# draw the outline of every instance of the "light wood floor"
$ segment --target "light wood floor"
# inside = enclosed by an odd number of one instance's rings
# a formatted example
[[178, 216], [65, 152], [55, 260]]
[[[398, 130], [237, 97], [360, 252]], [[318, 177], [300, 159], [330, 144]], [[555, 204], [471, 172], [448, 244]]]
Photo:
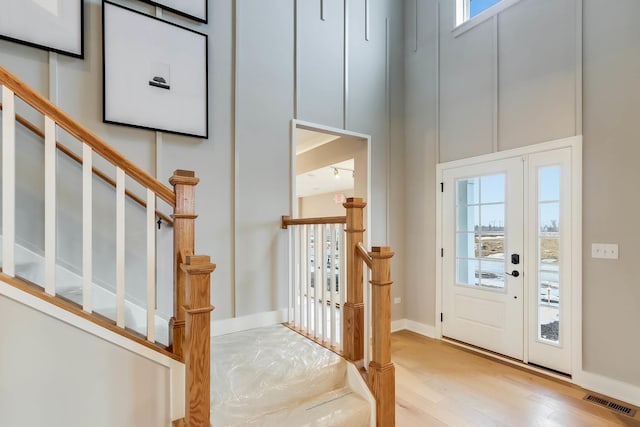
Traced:
[[615, 413], [583, 400], [585, 390], [567, 383], [547, 378], [464, 350], [443, 342], [426, 338], [406, 331], [392, 334], [392, 356], [396, 369], [396, 418], [398, 427], [431, 426], [640, 426], [640, 412], [633, 418]]

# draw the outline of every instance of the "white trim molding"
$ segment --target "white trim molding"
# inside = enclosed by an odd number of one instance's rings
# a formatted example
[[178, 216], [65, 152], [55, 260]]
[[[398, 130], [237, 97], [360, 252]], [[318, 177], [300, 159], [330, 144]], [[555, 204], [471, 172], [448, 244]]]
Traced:
[[436, 338], [436, 329], [434, 326], [425, 324], [408, 319], [404, 319], [396, 320], [391, 322], [391, 333], [396, 332], [404, 330], [407, 330], [429, 338]]
[[288, 310], [286, 309], [277, 310], [268, 312], [263, 312], [245, 316], [211, 321], [211, 336], [214, 337], [251, 329], [269, 326], [286, 322], [288, 318]]
[[640, 406], [640, 386], [627, 383], [597, 374], [584, 371], [582, 371], [573, 376], [573, 382], [581, 387], [595, 392], [636, 406]]

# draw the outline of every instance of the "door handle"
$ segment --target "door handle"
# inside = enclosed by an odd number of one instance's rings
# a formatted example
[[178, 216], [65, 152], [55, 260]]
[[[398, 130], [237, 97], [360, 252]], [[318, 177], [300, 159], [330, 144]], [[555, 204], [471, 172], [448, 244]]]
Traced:
[[507, 272], [504, 273], [515, 278], [519, 277], [520, 274], [519, 271], [515, 270], [514, 269], [511, 273]]

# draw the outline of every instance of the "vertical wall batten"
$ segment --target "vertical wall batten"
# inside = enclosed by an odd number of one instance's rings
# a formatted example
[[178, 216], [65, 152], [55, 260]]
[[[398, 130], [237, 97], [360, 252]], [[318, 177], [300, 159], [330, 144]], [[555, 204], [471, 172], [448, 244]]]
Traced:
[[56, 135], [56, 123], [49, 117], [45, 116], [45, 138], [44, 159], [45, 201], [45, 231], [44, 242], [45, 264], [45, 279], [44, 288], [46, 293], [50, 295], [55, 295], [56, 243]]
[[2, 198], [3, 205], [2, 210], [3, 215], [2, 220], [3, 240], [2, 247], [3, 251], [2, 268], [3, 273], [11, 276], [15, 275], [14, 249], [15, 233], [15, 99], [13, 91], [3, 86], [2, 89], [2, 101], [3, 105], [2, 116], [3, 120], [2, 133], [2, 175], [3, 179], [2, 186], [3, 193]]
[[146, 267], [147, 293], [147, 340], [151, 342], [155, 342], [155, 316], [156, 294], [156, 227], [155, 217], [156, 203], [156, 198], [155, 194], [152, 190], [147, 189], [147, 244]]
[[[370, 0], [365, 0], [365, 41], [369, 41], [370, 39]], [[347, 19], [345, 14], [345, 20]]]
[[116, 170], [116, 325], [121, 328], [125, 328], [125, 173], [119, 166]]
[[82, 200], [83, 208], [83, 258], [82, 262], [83, 280], [83, 311], [91, 313], [93, 309], [92, 280], [92, 177], [92, 148], [86, 144], [83, 144], [83, 196]]

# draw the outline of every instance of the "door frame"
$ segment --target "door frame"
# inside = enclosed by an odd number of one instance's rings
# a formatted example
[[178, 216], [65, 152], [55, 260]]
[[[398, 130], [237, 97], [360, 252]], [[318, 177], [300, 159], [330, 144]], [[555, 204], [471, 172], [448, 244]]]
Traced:
[[[436, 286], [434, 322], [436, 339], [443, 339], [441, 318], [443, 291], [443, 259], [440, 254], [443, 247], [443, 194], [440, 187], [443, 180], [443, 170], [471, 165], [567, 148], [571, 148], [571, 169], [572, 215], [571, 222], [572, 236], [571, 249], [572, 257], [571, 272], [572, 276], [571, 319], [571, 370], [573, 381], [582, 371], [582, 135], [581, 135], [530, 145], [524, 147], [496, 152], [475, 157], [436, 164], [436, 246], [435, 250], [436, 258], [435, 282]], [[529, 328], [525, 326], [524, 331], [523, 366], [530, 367], [527, 363], [528, 359]], [[531, 302], [528, 297], [529, 292], [524, 292], [524, 307], [527, 324], [529, 319], [528, 313]], [[528, 188], [528, 178], [525, 173], [524, 180], [525, 188]], [[524, 247], [528, 247], [528, 241], [525, 233]], [[512, 359], [497, 356], [502, 359], [513, 363]], [[539, 369], [532, 367], [535, 371]]]
[[[371, 153], [372, 149], [371, 144], [371, 136], [366, 134], [351, 131], [300, 120], [296, 119], [291, 119], [290, 138], [290, 190], [290, 214], [293, 218], [297, 214], [296, 191], [296, 129], [299, 128], [339, 136], [353, 137], [361, 139], [365, 141], [367, 146], [367, 168], [366, 181], [367, 187], [365, 199], [368, 208], [370, 207], [371, 199]], [[366, 216], [365, 221], [365, 227], [368, 228], [371, 223], [371, 209], [367, 209], [365, 209]], [[365, 232], [365, 244], [368, 233]]]

